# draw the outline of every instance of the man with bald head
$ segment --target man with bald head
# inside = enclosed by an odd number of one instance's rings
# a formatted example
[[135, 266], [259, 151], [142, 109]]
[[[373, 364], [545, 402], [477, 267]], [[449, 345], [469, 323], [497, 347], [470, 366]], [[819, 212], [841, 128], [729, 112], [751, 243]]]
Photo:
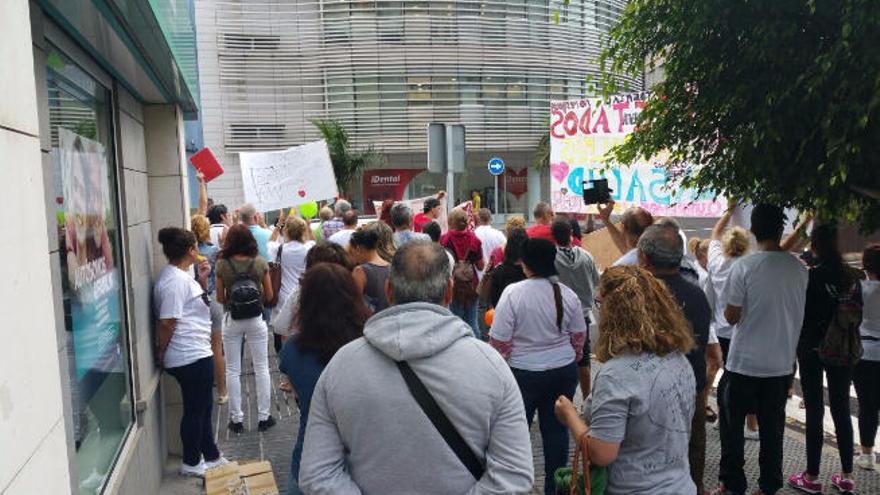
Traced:
[[[509, 366], [495, 349], [474, 337], [470, 327], [446, 308], [452, 299], [452, 283], [446, 251], [434, 242], [413, 239], [396, 249], [385, 291], [391, 306], [368, 319], [360, 338], [342, 347], [327, 365], [317, 383], [312, 400], [299, 479], [300, 489], [311, 494], [373, 493], [414, 493], [427, 494], [466, 493], [527, 493], [533, 488], [534, 472], [530, 440], [521, 394]], [[440, 435], [433, 420], [444, 415], [464, 444], [456, 448], [447, 443], [452, 435]], [[415, 393], [424, 399], [423, 387], [432, 398], [435, 408], [423, 408]]]
[[621, 229], [611, 221], [611, 215], [615, 202], [610, 200], [604, 205], [599, 205], [599, 215], [607, 229], [615, 245], [623, 254], [613, 265], [639, 265], [637, 245], [640, 237], [645, 230], [655, 222], [650, 212], [638, 206], [627, 209], [620, 217]]
[[712, 311], [704, 292], [699, 287], [682, 276], [681, 265], [683, 254], [683, 242], [677, 227], [670, 225], [653, 225], [644, 230], [637, 242], [637, 257], [640, 265], [666, 284], [681, 308], [693, 331], [695, 346], [687, 355], [694, 374], [696, 386], [696, 403], [692, 420], [689, 447], [689, 463], [692, 478], [698, 489], [697, 494], [704, 493], [703, 485], [705, 458], [706, 435], [705, 431], [706, 379], [705, 349], [708, 343], [709, 327], [712, 317]]

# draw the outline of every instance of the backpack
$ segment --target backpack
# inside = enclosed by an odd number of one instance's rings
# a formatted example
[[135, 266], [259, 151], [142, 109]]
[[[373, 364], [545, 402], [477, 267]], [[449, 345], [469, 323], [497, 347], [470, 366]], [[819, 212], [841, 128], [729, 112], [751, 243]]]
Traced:
[[863, 349], [860, 334], [860, 327], [863, 309], [860, 284], [857, 276], [847, 273], [848, 280], [846, 280], [843, 290], [833, 290], [834, 308], [824, 337], [817, 349], [820, 361], [827, 366], [852, 367], [858, 363], [863, 353]]
[[254, 262], [253, 258], [244, 271], [238, 271], [235, 266], [233, 260], [228, 260], [235, 277], [233, 282], [229, 289], [227, 306], [233, 320], [249, 319], [261, 315], [263, 310], [262, 299], [262, 295], [259, 285], [253, 280], [252, 273]]
[[452, 270], [453, 286], [453, 301], [457, 303], [465, 305], [473, 303], [478, 297], [477, 291], [473, 283], [473, 278], [476, 272], [474, 264], [466, 260], [460, 260], [451, 241], [444, 247], [453, 255], [454, 263]]

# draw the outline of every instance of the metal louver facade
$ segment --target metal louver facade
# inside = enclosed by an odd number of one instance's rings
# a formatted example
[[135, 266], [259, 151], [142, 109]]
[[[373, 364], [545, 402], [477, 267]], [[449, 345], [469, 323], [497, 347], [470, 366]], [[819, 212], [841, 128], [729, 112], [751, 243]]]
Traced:
[[[388, 153], [425, 150], [425, 123], [433, 121], [466, 124], [469, 149], [532, 149], [543, 132], [550, 98], [583, 97], [588, 74], [596, 74], [601, 38], [624, 8], [625, 0], [577, 1], [560, 8], [562, 2], [525, 0], [502, 1], [446, 0], [416, 1], [351, 0], [219, 0], [212, 3], [216, 34], [218, 71], [224, 118], [223, 141], [228, 152], [282, 148], [314, 139], [317, 135], [308, 118], [333, 118], [343, 123], [357, 145], [371, 144]], [[559, 21], [553, 21], [558, 8]]]

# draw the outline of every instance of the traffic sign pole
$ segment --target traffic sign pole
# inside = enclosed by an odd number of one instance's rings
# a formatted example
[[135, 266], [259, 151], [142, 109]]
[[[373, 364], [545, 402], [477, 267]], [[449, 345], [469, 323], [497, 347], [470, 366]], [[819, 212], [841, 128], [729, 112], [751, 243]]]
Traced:
[[494, 201], [493, 203], [494, 213], [498, 214], [499, 212], [499, 205], [498, 207], [499, 201], [498, 181], [498, 177], [496, 174], [494, 177]]
[[492, 157], [487, 164], [487, 168], [490, 174], [494, 175], [494, 203], [495, 213], [499, 213], [499, 206], [498, 183], [498, 176], [504, 173], [505, 167], [504, 161], [498, 157]]

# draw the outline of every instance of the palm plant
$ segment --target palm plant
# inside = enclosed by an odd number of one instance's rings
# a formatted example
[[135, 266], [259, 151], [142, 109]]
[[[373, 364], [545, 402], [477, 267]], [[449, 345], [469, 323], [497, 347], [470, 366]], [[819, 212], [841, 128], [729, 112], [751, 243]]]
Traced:
[[384, 162], [384, 156], [371, 146], [362, 151], [354, 151], [351, 147], [348, 134], [344, 127], [336, 120], [310, 119], [309, 121], [316, 127], [326, 142], [334, 171], [337, 187], [341, 195], [346, 195], [348, 186], [357, 175], [366, 168], [373, 168], [381, 166]]

